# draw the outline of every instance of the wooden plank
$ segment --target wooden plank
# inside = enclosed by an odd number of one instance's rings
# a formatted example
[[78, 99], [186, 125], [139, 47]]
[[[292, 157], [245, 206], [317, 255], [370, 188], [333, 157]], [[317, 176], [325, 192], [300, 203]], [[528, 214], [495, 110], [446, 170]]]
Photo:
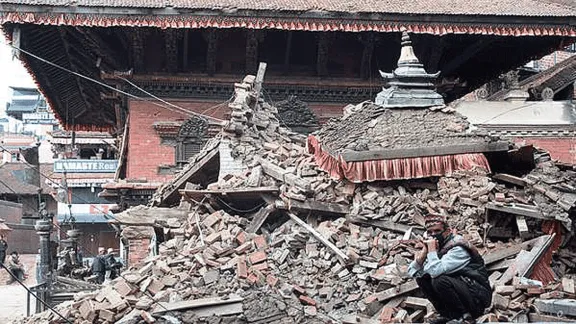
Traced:
[[529, 249], [535, 245], [543, 236], [529, 240], [517, 245], [493, 251], [483, 256], [486, 265], [488, 265], [516, 255], [522, 250]]
[[160, 302], [158, 310], [154, 311], [152, 315], [160, 314], [171, 311], [184, 310], [192, 309], [211, 306], [232, 304], [235, 303], [241, 303], [243, 300], [243, 298], [236, 294], [232, 294], [229, 296], [224, 298], [218, 297], [214, 297], [198, 299], [181, 301], [177, 302]]
[[489, 152], [502, 151], [507, 151], [510, 145], [506, 142], [483, 143], [450, 145], [442, 146], [434, 146], [411, 148], [380, 150], [355, 152], [347, 151], [340, 153], [343, 160], [347, 162], [375, 160], [405, 158], [450, 155], [456, 154]]
[[554, 219], [554, 217], [546, 216], [539, 211], [535, 206], [514, 203], [512, 204], [498, 204], [490, 202], [486, 204], [486, 209], [499, 211], [512, 214], [517, 215], [525, 216], [545, 220]]
[[557, 233], [552, 233], [551, 235], [547, 235], [548, 237], [540, 244], [534, 247], [531, 252], [532, 258], [529, 263], [525, 270], [521, 272], [519, 270], [520, 277], [524, 277], [529, 278], [534, 268], [539, 261], [546, 253], [552, 244]]
[[493, 180], [494, 179], [500, 180], [514, 185], [525, 187], [523, 186], [526, 186], [526, 181], [522, 178], [507, 174], [501, 173], [497, 173], [492, 176]]
[[357, 217], [351, 216], [347, 216], [347, 221], [357, 224], [373, 226], [392, 231], [401, 233], [405, 233], [412, 228], [412, 232], [418, 234], [423, 234], [425, 230], [415, 228], [411, 226], [403, 224], [396, 223], [391, 221], [375, 220], [367, 220], [361, 219]]
[[246, 232], [249, 233], [256, 233], [260, 228], [270, 214], [276, 210], [276, 207], [273, 205], [269, 205], [264, 208], [261, 208], [254, 216], [251, 222], [246, 228]]
[[529, 313], [528, 316], [531, 323], [576, 323], [576, 320], [567, 318], [565, 317], [560, 317], [535, 313]]
[[284, 210], [290, 210], [294, 209], [301, 210], [316, 212], [326, 213], [331, 214], [344, 215], [348, 214], [349, 210], [348, 206], [332, 203], [321, 202], [315, 201], [307, 201], [303, 202], [292, 200], [288, 203], [282, 200], [276, 200], [275, 202], [276, 208]]
[[495, 283], [495, 286], [505, 285], [513, 279], [513, 277], [522, 272], [528, 267], [532, 258], [532, 253], [522, 250], [516, 257], [511, 267], [509, 267]]
[[335, 245], [325, 238], [308, 224], [295, 215], [287, 211], [287, 215], [295, 222], [304, 228], [323, 244], [331, 250], [337, 255], [339, 259], [346, 263], [349, 261], [349, 257], [339, 249]]
[[206, 317], [215, 315], [218, 316], [225, 316], [239, 314], [243, 313], [243, 305], [240, 301], [235, 303], [222, 305], [216, 305], [198, 308], [191, 310], [193, 313], [200, 317]]
[[223, 195], [246, 194], [259, 194], [274, 193], [279, 191], [278, 187], [270, 186], [268, 187], [254, 187], [240, 188], [218, 189], [213, 190], [205, 189], [180, 189], [179, 191], [181, 195], [188, 197], [194, 197], [203, 196], [207, 194]]
[[525, 237], [529, 235], [529, 229], [524, 216], [518, 215], [516, 217], [516, 223], [519, 233], [520, 237], [524, 238]]
[[494, 271], [506, 270], [508, 268], [513, 264], [514, 260], [510, 259], [506, 260], [502, 260], [494, 263], [489, 266], [487, 266], [487, 270], [491, 272]]
[[172, 197], [176, 194], [178, 189], [183, 188], [188, 181], [199, 172], [210, 162], [216, 157], [219, 152], [217, 145], [207, 152], [205, 156], [198, 161], [189, 169], [175, 179], [172, 186], [171, 185], [171, 189], [164, 193], [162, 195], [161, 201], [156, 204], [161, 205], [167, 200]]
[[416, 282], [417, 281], [413, 280], [413, 279], [409, 281], [398, 286], [387, 289], [381, 292], [376, 293], [378, 301], [382, 302], [401, 295], [417, 290], [419, 287]]

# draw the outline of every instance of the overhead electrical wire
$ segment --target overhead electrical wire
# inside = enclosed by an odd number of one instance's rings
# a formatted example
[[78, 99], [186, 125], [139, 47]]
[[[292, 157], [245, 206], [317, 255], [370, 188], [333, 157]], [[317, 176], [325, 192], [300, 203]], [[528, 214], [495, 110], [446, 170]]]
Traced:
[[[94, 83], [111, 90], [140, 101], [146, 101], [160, 107], [186, 115], [195, 115], [219, 124], [223, 122], [223, 121], [217, 118], [192, 111], [168, 102], [157, 97], [153, 96], [154, 99], [160, 100], [163, 104], [152, 101], [146, 98], [142, 98], [133, 94], [124, 91], [111, 86], [105, 83], [66, 68], [41, 57], [19, 47], [11, 43], [7, 44], [14, 49], [19, 51], [29, 56], [47, 64]], [[121, 78], [134, 86], [134, 84], [123, 78]]]

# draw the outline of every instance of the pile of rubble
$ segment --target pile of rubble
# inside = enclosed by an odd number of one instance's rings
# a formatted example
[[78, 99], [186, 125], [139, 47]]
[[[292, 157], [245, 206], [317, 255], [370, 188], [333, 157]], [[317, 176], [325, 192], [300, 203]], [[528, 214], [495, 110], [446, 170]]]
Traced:
[[[180, 206], [172, 208], [146, 207], [138, 209], [154, 208], [157, 217], [132, 222], [138, 210], [117, 217], [125, 225], [146, 224], [167, 229], [173, 237], [160, 244], [159, 255], [147, 258], [95, 293], [77, 296], [73, 302], [57, 306], [61, 315], [77, 323], [314, 323], [341, 323], [420, 322], [434, 314], [433, 306], [420, 296], [415, 281], [407, 277], [406, 270], [416, 251], [415, 245], [423, 235], [423, 215], [429, 212], [444, 212], [452, 225], [481, 251], [491, 272], [490, 280], [494, 288], [493, 305], [481, 321], [560, 321], [559, 310], [565, 316], [576, 316], [576, 307], [560, 298], [574, 298], [574, 253], [567, 249], [554, 250], [569, 245], [576, 198], [576, 171], [561, 170], [550, 161], [541, 161], [533, 171], [522, 177], [506, 174], [488, 176], [484, 170], [468, 170], [437, 178], [355, 184], [344, 180], [335, 180], [318, 168], [305, 146], [306, 138], [280, 127], [276, 108], [259, 99], [257, 78], [248, 77], [235, 87], [235, 99], [231, 104], [231, 121], [175, 179], [157, 192], [151, 204], [160, 207], [175, 191], [184, 197]], [[204, 185], [192, 181], [215, 165], [211, 161], [217, 155], [219, 160], [219, 174], [204, 177], [218, 180]], [[49, 311], [22, 321], [29, 324], [40, 321], [63, 322], [61, 318]], [[552, 261], [558, 280], [549, 280], [550, 265]]]

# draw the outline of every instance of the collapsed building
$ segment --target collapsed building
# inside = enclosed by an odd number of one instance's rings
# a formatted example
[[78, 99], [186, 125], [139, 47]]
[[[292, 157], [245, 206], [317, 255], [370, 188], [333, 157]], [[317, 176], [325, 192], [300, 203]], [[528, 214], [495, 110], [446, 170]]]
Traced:
[[82, 295], [57, 307], [59, 315], [46, 311], [22, 322], [48, 321], [58, 323], [66, 319], [80, 323], [361, 323], [420, 322], [435, 312], [430, 302], [418, 296], [418, 285], [405, 274], [424, 229], [423, 215], [430, 212], [445, 214], [452, 226], [480, 250], [491, 273], [490, 281], [494, 289], [493, 304], [479, 322], [512, 321], [522, 322], [569, 321], [576, 316], [574, 278], [575, 272], [573, 231], [576, 201], [575, 168], [555, 164], [546, 153], [504, 141], [480, 129], [471, 130], [467, 120], [445, 105], [427, 81], [435, 76], [426, 73], [413, 52], [406, 33], [397, 69], [391, 74], [383, 74], [389, 84], [375, 101], [348, 106], [344, 116], [307, 137], [280, 126], [277, 108], [263, 100], [261, 92], [265, 68], [235, 84], [234, 100], [228, 105], [231, 117], [221, 132], [207, 142], [175, 179], [159, 188], [148, 206], [135, 207], [117, 215], [115, 221], [123, 226], [123, 238], [134, 258], [122, 275], [98, 291]]

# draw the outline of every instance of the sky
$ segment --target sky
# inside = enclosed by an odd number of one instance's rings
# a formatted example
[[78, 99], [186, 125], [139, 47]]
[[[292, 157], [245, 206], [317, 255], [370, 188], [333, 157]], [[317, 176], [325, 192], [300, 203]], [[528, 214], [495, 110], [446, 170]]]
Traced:
[[11, 92], [9, 88], [10, 86], [29, 87], [35, 87], [33, 80], [21, 63], [17, 58], [12, 58], [12, 48], [6, 44], [6, 41], [4, 37], [0, 37], [0, 116], [5, 116], [5, 111], [6, 103], [10, 98]]

